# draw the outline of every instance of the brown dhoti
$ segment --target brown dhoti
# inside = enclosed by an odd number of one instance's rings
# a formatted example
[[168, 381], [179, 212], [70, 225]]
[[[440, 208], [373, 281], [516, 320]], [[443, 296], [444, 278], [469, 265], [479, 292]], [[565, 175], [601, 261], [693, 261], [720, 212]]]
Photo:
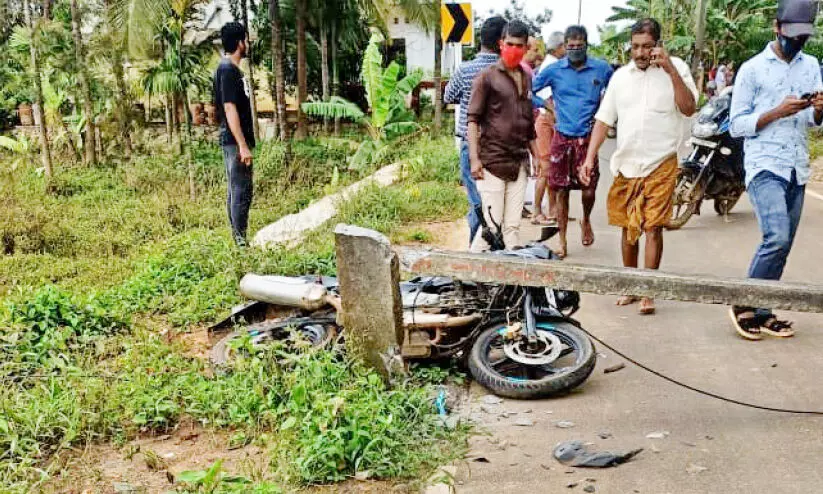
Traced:
[[620, 174], [616, 176], [609, 192], [607, 202], [609, 224], [627, 229], [629, 242], [636, 244], [643, 231], [667, 225], [671, 218], [673, 205], [672, 200], [678, 174], [678, 166], [677, 157], [673, 156], [664, 160], [649, 176], [636, 178], [627, 178]]

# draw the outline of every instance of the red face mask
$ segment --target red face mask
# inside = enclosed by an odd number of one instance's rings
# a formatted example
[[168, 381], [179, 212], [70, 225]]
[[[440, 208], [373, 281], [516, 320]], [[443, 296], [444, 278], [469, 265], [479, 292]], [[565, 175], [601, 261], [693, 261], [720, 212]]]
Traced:
[[516, 68], [521, 62], [527, 50], [523, 47], [514, 46], [505, 44], [501, 41], [500, 43], [501, 57], [505, 66], [510, 69]]

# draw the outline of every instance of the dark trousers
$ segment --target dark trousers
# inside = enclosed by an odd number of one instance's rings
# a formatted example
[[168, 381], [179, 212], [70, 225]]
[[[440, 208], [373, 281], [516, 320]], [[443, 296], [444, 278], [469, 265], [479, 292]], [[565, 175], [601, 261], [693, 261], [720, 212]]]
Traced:
[[232, 230], [233, 237], [239, 245], [245, 245], [248, 222], [249, 212], [253, 196], [253, 176], [252, 167], [241, 162], [239, 158], [239, 148], [235, 145], [223, 145], [223, 154], [227, 177], [227, 210]]

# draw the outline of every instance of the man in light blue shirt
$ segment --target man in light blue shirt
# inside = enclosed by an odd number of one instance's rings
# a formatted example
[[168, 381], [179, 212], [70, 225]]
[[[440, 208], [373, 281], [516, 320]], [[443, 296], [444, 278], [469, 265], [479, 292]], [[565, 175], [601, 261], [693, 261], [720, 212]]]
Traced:
[[[744, 158], [747, 191], [754, 208], [763, 237], [751, 263], [748, 274], [750, 278], [777, 280], [781, 278], [800, 220], [806, 183], [810, 175], [807, 128], [823, 123], [823, 86], [818, 60], [800, 50], [814, 31], [813, 27], [818, 5], [814, 0], [780, 0], [775, 27], [777, 37], [762, 52], [743, 64], [737, 76], [730, 111], [732, 137], [745, 137]], [[762, 333], [782, 337], [792, 336], [794, 332], [790, 322], [778, 320], [770, 310], [736, 306], [731, 309], [732, 319], [739, 334], [749, 340], [762, 339]]]

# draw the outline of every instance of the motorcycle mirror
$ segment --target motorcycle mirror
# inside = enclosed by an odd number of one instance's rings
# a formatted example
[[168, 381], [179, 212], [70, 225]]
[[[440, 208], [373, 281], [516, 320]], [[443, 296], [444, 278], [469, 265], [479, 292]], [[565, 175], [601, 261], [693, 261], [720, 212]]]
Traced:
[[559, 232], [559, 227], [555, 225], [551, 225], [547, 226], [542, 226], [540, 236], [538, 241], [543, 242], [550, 239], [554, 236]]

